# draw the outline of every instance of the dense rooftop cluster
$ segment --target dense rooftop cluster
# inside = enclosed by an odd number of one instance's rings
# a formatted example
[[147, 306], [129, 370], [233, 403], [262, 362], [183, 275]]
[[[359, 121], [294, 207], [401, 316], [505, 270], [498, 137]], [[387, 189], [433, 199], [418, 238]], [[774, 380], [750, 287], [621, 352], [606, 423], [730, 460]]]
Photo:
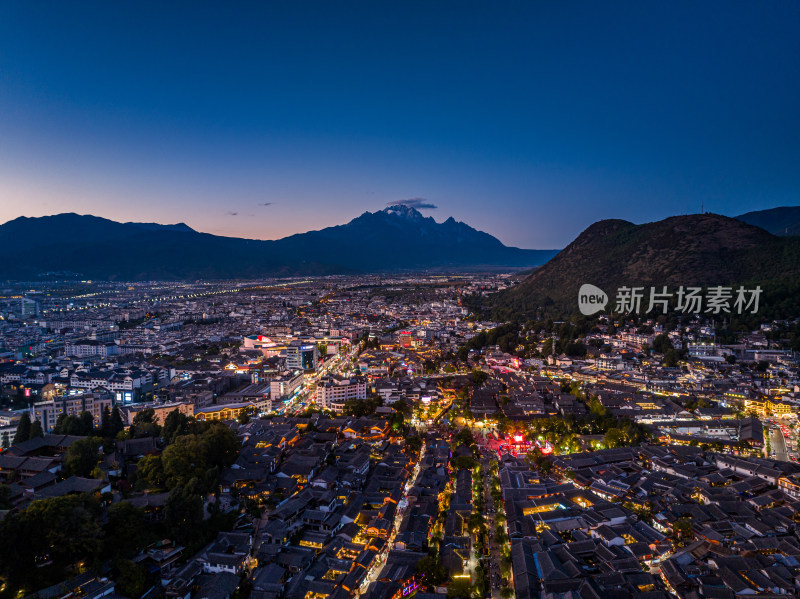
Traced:
[[397, 276], [208, 284], [89, 284], [7, 289], [0, 324], [0, 595], [141, 597], [146, 593], [173, 598], [338, 599], [528, 598], [553, 599], [771, 596], [800, 594], [800, 548], [795, 521], [800, 495], [800, 466], [796, 462], [800, 374], [786, 334], [792, 323], [778, 322], [722, 340], [713, 322], [599, 318], [501, 323], [480, 321], [463, 300], [507, 286], [513, 278], [501, 275]]

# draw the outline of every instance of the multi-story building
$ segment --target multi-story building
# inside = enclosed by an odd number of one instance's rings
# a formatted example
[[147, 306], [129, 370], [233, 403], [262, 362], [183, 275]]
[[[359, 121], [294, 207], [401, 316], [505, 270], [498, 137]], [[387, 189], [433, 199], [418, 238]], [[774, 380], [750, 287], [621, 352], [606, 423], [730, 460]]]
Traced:
[[759, 396], [752, 398], [746, 399], [744, 403], [745, 410], [749, 412], [754, 412], [763, 417], [774, 416], [783, 417], [790, 416], [798, 411], [796, 406], [776, 398], [770, 399], [769, 397]]
[[118, 354], [118, 346], [113, 342], [88, 339], [79, 340], [65, 343], [65, 355], [83, 358], [88, 357], [95, 357], [105, 358]]
[[129, 424], [132, 423], [134, 418], [137, 413], [149, 408], [154, 410], [154, 421], [159, 425], [163, 426], [168, 415], [176, 410], [188, 417], [194, 416], [195, 410], [194, 404], [190, 402], [171, 402], [160, 404], [138, 404], [126, 409]]
[[25, 319], [30, 317], [34, 317], [39, 315], [40, 311], [38, 302], [32, 299], [23, 296], [20, 300], [20, 318]]
[[235, 419], [245, 413], [258, 411], [259, 407], [252, 402], [244, 402], [232, 404], [217, 405], [196, 409], [195, 414], [196, 420], [207, 421], [217, 420], [222, 421]]
[[287, 373], [274, 378], [270, 382], [270, 396], [273, 403], [291, 396], [303, 382], [303, 374]]
[[689, 357], [700, 358], [715, 357], [720, 355], [717, 345], [713, 343], [690, 343], [688, 346], [688, 353]]
[[301, 341], [292, 341], [287, 345], [286, 352], [286, 367], [291, 370], [296, 370], [311, 371], [315, 370], [319, 359], [318, 347], [316, 343], [309, 343]]
[[344, 410], [345, 402], [349, 400], [360, 399], [366, 399], [366, 389], [367, 385], [366, 380], [362, 377], [357, 377], [345, 378], [337, 376], [328, 376], [321, 379], [317, 385], [315, 402], [319, 405], [327, 409], [340, 413]]
[[800, 480], [796, 475], [789, 477], [781, 477], [778, 482], [779, 489], [787, 495], [795, 499], [800, 499]]
[[130, 371], [126, 370], [115, 371], [111, 370], [101, 370], [103, 371], [80, 372], [73, 372], [70, 378], [70, 387], [91, 391], [102, 389], [113, 392], [118, 403], [131, 403], [137, 398], [144, 387], [152, 385], [154, 381], [153, 373], [141, 370]]
[[17, 412], [7, 411], [0, 411], [0, 447], [6, 448], [12, 444], [18, 425], [20, 416]]
[[100, 426], [103, 410], [107, 407], [111, 409], [113, 402], [111, 394], [87, 393], [82, 395], [57, 397], [49, 401], [34, 403], [33, 408], [33, 419], [41, 422], [44, 432], [51, 432], [55, 426], [58, 418], [61, 414], [77, 416], [82, 412], [89, 412], [93, 417], [95, 426]]

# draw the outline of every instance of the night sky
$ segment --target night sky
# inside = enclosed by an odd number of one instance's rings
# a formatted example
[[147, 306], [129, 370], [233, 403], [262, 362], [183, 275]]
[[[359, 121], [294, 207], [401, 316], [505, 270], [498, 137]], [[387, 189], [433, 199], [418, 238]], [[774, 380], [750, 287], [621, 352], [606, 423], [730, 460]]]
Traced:
[[800, 202], [800, 1], [755, 2], [381, 2], [367, 2], [281, 3], [0, 2], [0, 220], [65, 212], [89, 213], [122, 221], [184, 222], [204, 232], [267, 239], [343, 223], [363, 212], [411, 197], [438, 207], [423, 212], [441, 221], [451, 215], [518, 247], [561, 248], [589, 224], [604, 217], [643, 222], [704, 209], [730, 215]]

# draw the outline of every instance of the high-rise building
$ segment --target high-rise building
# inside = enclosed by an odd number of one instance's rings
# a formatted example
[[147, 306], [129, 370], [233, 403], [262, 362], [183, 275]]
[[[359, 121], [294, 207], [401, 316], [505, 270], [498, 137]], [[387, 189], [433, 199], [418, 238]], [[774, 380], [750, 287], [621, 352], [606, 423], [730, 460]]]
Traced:
[[23, 319], [30, 317], [34, 317], [39, 315], [39, 305], [37, 301], [31, 299], [23, 296], [20, 300], [20, 318]]
[[286, 367], [290, 370], [295, 370], [312, 371], [316, 369], [319, 359], [318, 347], [316, 343], [311, 343], [300, 341], [291, 341], [287, 347], [286, 352]]

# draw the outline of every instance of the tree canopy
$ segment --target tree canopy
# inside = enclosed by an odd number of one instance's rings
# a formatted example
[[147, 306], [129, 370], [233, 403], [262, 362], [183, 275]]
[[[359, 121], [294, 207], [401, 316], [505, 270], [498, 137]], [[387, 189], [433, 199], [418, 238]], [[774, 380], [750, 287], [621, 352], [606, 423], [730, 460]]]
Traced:
[[62, 464], [62, 471], [68, 476], [74, 476], [87, 477], [91, 476], [92, 472], [99, 462], [101, 457], [99, 452], [100, 440], [96, 438], [89, 437], [84, 439], [77, 440], [70, 445], [65, 453]]
[[31, 439], [44, 436], [43, 428], [41, 423], [38, 419], [33, 421], [31, 425], [29, 438]]
[[20, 418], [14, 438], [13, 444], [18, 444], [30, 440], [31, 427], [32, 425], [29, 414], [24, 411]]
[[53, 430], [54, 434], [82, 436], [88, 436], [94, 433], [94, 421], [91, 413], [84, 411], [77, 415], [68, 415], [63, 413], [59, 415]]

